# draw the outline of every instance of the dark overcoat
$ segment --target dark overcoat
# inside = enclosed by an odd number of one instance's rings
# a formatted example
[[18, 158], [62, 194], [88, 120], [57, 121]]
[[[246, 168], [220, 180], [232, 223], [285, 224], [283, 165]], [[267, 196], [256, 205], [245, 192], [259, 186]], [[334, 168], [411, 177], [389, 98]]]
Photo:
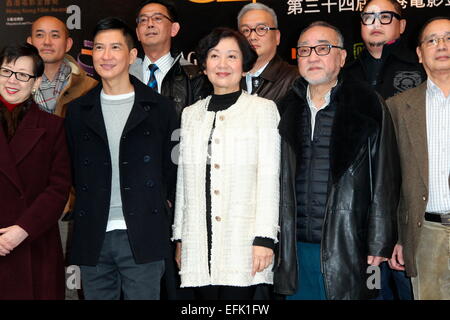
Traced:
[[[135, 92], [135, 101], [121, 136], [119, 151], [119, 167], [122, 207], [130, 244], [136, 263], [144, 263], [168, 258], [170, 254], [170, 226], [172, 220], [167, 202], [174, 199], [176, 172], [176, 166], [173, 160], [177, 158], [174, 148], [177, 142], [175, 129], [179, 128], [179, 120], [172, 102], [167, 98], [156, 93], [133, 76], [129, 76]], [[110, 150], [100, 100], [102, 83], [83, 96], [71, 103], [66, 114], [66, 125], [76, 198], [72, 214], [74, 221], [73, 239], [70, 262], [77, 265], [96, 265], [99, 257], [105, 235], [110, 207], [112, 172]]]

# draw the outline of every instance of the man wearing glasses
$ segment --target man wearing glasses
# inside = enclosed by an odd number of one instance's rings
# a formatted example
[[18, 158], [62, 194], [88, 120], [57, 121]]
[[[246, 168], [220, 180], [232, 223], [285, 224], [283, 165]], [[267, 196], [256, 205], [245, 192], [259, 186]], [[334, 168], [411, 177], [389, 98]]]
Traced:
[[[396, 0], [369, 0], [361, 14], [361, 35], [366, 47], [358, 59], [351, 62], [345, 67], [348, 74], [359, 80], [369, 83], [382, 97], [386, 99], [399, 93], [417, 86], [426, 79], [425, 73], [414, 52], [408, 48], [401, 37], [406, 27], [406, 21], [402, 16], [402, 7]], [[381, 267], [382, 273], [382, 281], [379, 299], [388, 300], [396, 299], [409, 300], [413, 299], [410, 279], [406, 277], [404, 272], [390, 270], [387, 264], [383, 263]]]
[[293, 66], [285, 62], [277, 54], [277, 47], [280, 42], [280, 32], [278, 29], [277, 17], [273, 9], [261, 3], [252, 3], [244, 6], [240, 11], [237, 18], [239, 30], [248, 40], [257, 53], [258, 57], [257, 61], [252, 69], [246, 76], [241, 86], [250, 93], [278, 102], [286, 93], [289, 89], [294, 80], [298, 77], [298, 70]]
[[141, 3], [138, 9], [136, 33], [142, 47], [144, 53], [140, 52], [136, 61], [130, 68], [130, 73], [159, 93], [170, 98], [175, 103], [177, 112], [180, 116], [184, 107], [192, 104], [198, 100], [207, 96], [210, 90], [208, 82], [205, 77], [196, 66], [189, 63], [182, 58], [182, 53], [178, 54], [171, 52], [172, 40], [179, 32], [180, 26], [175, 6], [173, 2], [166, 0], [146, 0]]
[[425, 74], [413, 51], [408, 48], [400, 36], [405, 32], [406, 21], [402, 16], [402, 9], [400, 4], [395, 0], [369, 0], [365, 6], [361, 16], [361, 35], [366, 48], [361, 54], [359, 58], [349, 63], [346, 67], [346, 72], [357, 79], [369, 83], [382, 97], [386, 99], [402, 91], [415, 87], [425, 80]]
[[345, 60], [344, 40], [339, 30], [328, 23], [319, 21], [313, 23], [303, 30], [298, 41], [298, 68], [301, 76], [280, 103], [284, 110], [278, 127], [282, 138], [280, 228], [279, 263], [275, 266], [274, 281], [275, 292], [288, 295], [291, 300], [368, 299], [378, 294], [376, 287], [369, 278], [374, 268], [391, 256], [396, 240], [395, 219], [399, 189], [398, 159], [393, 128], [389, 114], [380, 97], [369, 85], [339, 76]]
[[416, 88], [409, 90], [390, 99], [387, 102], [395, 126], [401, 161], [402, 189], [398, 214], [399, 239], [389, 264], [396, 270], [406, 270], [407, 275], [411, 276], [415, 300], [450, 300], [450, 255], [449, 246], [450, 224], [450, 53], [450, 17], [438, 17], [430, 20], [424, 25], [419, 35], [419, 43], [416, 51], [428, 77], [427, 81]]

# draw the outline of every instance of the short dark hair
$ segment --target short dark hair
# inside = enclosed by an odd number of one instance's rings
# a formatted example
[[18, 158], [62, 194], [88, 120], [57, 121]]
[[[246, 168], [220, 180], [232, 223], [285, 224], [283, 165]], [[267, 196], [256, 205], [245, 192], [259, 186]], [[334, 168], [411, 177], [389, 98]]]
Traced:
[[136, 16], [139, 16], [139, 14], [143, 7], [147, 6], [146, 5], [154, 3], [159, 4], [163, 6], [167, 9], [169, 16], [174, 22], [178, 22], [178, 16], [175, 5], [172, 1], [168, 0], [145, 0], [140, 3], [140, 4], [136, 13]]
[[13, 62], [15, 63], [18, 58], [23, 57], [30, 57], [33, 62], [33, 72], [35, 77], [40, 77], [43, 75], [45, 66], [43, 61], [39, 54], [37, 48], [30, 44], [26, 43], [16, 44], [9, 45], [3, 48], [0, 53], [0, 64]]
[[422, 40], [423, 34], [427, 26], [433, 22], [439, 20], [446, 20], [450, 21], [450, 18], [448, 17], [442, 16], [439, 16], [431, 18], [430, 19], [426, 21], [424, 25], [421, 27], [419, 31], [417, 44], [418, 46], [421, 44]]
[[130, 50], [136, 47], [135, 33], [124, 21], [119, 18], [115, 17], [108, 17], [99, 21], [95, 26], [93, 34], [93, 39], [100, 32], [110, 30], [120, 30], [124, 36], [127, 45], [129, 50]]
[[[403, 11], [402, 6], [396, 1], [398, 0], [385, 0], [391, 3], [394, 7], [395, 12], [401, 16], [402, 16]], [[367, 6], [374, 0], [368, 0], [364, 6], [363, 11], [364, 11]]]
[[305, 32], [314, 27], [323, 27], [331, 29], [337, 34], [339, 43], [338, 42], [338, 46], [344, 47], [344, 38], [340, 30], [336, 27], [327, 22], [323, 21], [315, 21], [310, 24], [302, 30], [299, 36], [299, 39]]
[[201, 69], [205, 70], [207, 56], [209, 51], [213, 48], [219, 43], [221, 39], [228, 38], [232, 38], [236, 40], [240, 49], [242, 53], [243, 59], [243, 72], [247, 72], [251, 70], [255, 63], [257, 59], [257, 55], [256, 51], [252, 48], [247, 39], [240, 33], [232, 29], [223, 27], [213, 29], [213, 31], [203, 38], [200, 41], [196, 50], [197, 55], [198, 63]]

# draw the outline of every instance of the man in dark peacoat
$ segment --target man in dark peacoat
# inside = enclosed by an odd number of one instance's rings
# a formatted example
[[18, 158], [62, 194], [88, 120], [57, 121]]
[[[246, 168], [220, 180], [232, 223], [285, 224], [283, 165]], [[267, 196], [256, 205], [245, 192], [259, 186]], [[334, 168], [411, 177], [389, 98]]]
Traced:
[[171, 155], [175, 144], [172, 140], [172, 132], [180, 126], [173, 103], [128, 74], [128, 66], [134, 62], [137, 51], [132, 45], [132, 32], [120, 19], [106, 18], [98, 22], [95, 33], [93, 60], [94, 66], [101, 77], [101, 84], [69, 105], [66, 120], [69, 150], [71, 155], [76, 196], [73, 214], [74, 218], [73, 249], [70, 255], [70, 263], [81, 266], [81, 274], [84, 293], [87, 299], [119, 299], [122, 291], [125, 299], [159, 299], [159, 283], [165, 268], [164, 260], [170, 257], [170, 215], [169, 202], [173, 203], [176, 177], [176, 167]]
[[[176, 176], [176, 168], [171, 159], [171, 151], [175, 144], [171, 140], [172, 131], [179, 127], [172, 102], [151, 90], [131, 75], [130, 79], [135, 89], [135, 102], [122, 136], [120, 156], [120, 171], [122, 186], [122, 201], [131, 244], [137, 263], [149, 262], [156, 258], [167, 257], [169, 241], [169, 210], [166, 200], [173, 202]], [[111, 162], [108, 147], [108, 142], [100, 104], [100, 92], [103, 86], [99, 84], [96, 88], [70, 105], [67, 115], [66, 125], [74, 174], [74, 183], [77, 197], [73, 214], [75, 222], [73, 243], [74, 249], [71, 256], [71, 264], [95, 265], [104, 237], [108, 214], [111, 183]]]

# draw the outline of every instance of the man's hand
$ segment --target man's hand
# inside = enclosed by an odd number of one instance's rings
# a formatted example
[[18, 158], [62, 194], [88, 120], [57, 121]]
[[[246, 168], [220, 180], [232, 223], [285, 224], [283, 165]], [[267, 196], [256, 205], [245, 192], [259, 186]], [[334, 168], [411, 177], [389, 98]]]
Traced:
[[179, 269], [181, 270], [181, 254], [182, 244], [181, 242], [177, 242], [176, 244], [175, 255], [175, 260]]
[[257, 273], [255, 272], [260, 272], [267, 268], [271, 263], [274, 255], [273, 250], [265, 247], [259, 246], [253, 246], [253, 259], [252, 276], [253, 276]]
[[28, 233], [24, 229], [17, 225], [14, 225], [7, 228], [0, 229], [0, 255], [3, 256], [10, 253], [13, 250], [28, 237]]
[[391, 258], [388, 262], [391, 269], [402, 271], [405, 270], [404, 263], [403, 253], [403, 249], [402, 245], [397, 244], [394, 248], [393, 253]]
[[388, 260], [388, 258], [377, 256], [368, 256], [367, 263], [368, 264], [372, 266], [378, 266], [383, 262]]

